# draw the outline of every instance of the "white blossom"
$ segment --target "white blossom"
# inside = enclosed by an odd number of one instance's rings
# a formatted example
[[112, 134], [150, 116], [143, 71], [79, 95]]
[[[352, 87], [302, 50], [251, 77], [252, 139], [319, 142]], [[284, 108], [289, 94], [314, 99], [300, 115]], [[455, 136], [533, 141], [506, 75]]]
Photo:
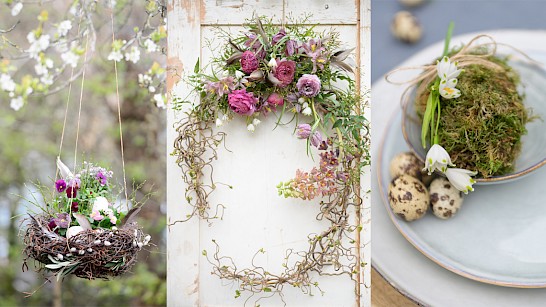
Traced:
[[253, 119], [252, 123], [254, 126], [258, 126], [261, 122], [259, 119], [255, 118], [256, 119]]
[[474, 188], [472, 186], [475, 182], [475, 180], [469, 176], [473, 176], [477, 174], [477, 172], [470, 171], [465, 169], [455, 168], [448, 168], [445, 173], [446, 177], [453, 186], [460, 191], [466, 194], [470, 191], [474, 191]]
[[457, 83], [457, 79], [453, 78], [448, 80], [444, 79], [443, 78], [440, 82], [439, 88], [439, 92], [441, 96], [447, 99], [458, 98], [461, 94], [460, 90], [456, 89], [455, 87]]
[[0, 74], [0, 85], [1, 89], [8, 92], [12, 92], [15, 90], [16, 84], [12, 79], [10, 75], [6, 74]]
[[238, 70], [236, 70], [235, 73], [236, 79], [240, 79], [244, 77], [245, 75], [244, 73]]
[[123, 59], [123, 55], [122, 55], [121, 51], [117, 50], [114, 50], [109, 54], [107, 58], [108, 60], [112, 60], [118, 62], [122, 60]]
[[67, 35], [70, 29], [72, 29], [72, 24], [70, 20], [65, 20], [58, 24], [57, 32], [60, 37], [63, 37]]
[[272, 59], [268, 62], [268, 66], [271, 67], [275, 67], [277, 66], [277, 62], [275, 58], [270, 58]]
[[10, 106], [13, 110], [18, 111], [24, 104], [24, 102], [23, 97], [19, 96], [15, 98], [13, 98], [11, 99]]
[[311, 116], [312, 115], [312, 111], [310, 107], [306, 107], [302, 110], [302, 114], [307, 116]]
[[34, 32], [30, 32], [27, 36], [27, 39], [30, 44], [30, 46], [26, 51], [30, 56], [32, 58], [39, 60], [39, 53], [45, 50], [49, 47], [50, 41], [50, 36], [48, 35], [42, 35], [38, 38], [37, 39]]
[[164, 98], [162, 94], [155, 94], [153, 97], [153, 99], [156, 103], [156, 105], [158, 108], [165, 109], [166, 107]]
[[438, 144], [434, 144], [427, 153], [425, 160], [425, 167], [422, 171], [427, 170], [429, 175], [433, 173], [436, 169], [444, 173], [447, 169], [447, 166], [454, 166], [448, 153], [443, 147]]
[[223, 122], [224, 121], [228, 121], [229, 120], [229, 116], [226, 114], [225, 113], [222, 117]]
[[255, 130], [255, 126], [253, 124], [249, 124], [247, 127], [247, 130], [251, 132], [254, 132]]
[[224, 124], [223, 123], [222, 119], [218, 118], [217, 118], [215, 122], [216, 126], [216, 127], [220, 127]]
[[54, 80], [53, 81], [53, 76], [48, 74], [44, 74], [40, 79], [40, 82], [45, 85], [48, 86], [52, 84], [53, 84]]
[[140, 59], [140, 51], [137, 47], [133, 46], [130, 51], [130, 52], [125, 53], [125, 57], [126, 61], [130, 61], [136, 64]]
[[66, 52], [61, 54], [61, 57], [62, 59], [65, 63], [73, 68], [77, 67], [78, 63], [80, 57], [70, 50]]
[[13, 16], [17, 16], [21, 11], [23, 7], [23, 3], [22, 2], [18, 2], [12, 7], [11, 14]]
[[150, 93], [154, 93], [156, 90], [157, 89], [153, 86], [149, 86], [148, 89], [148, 90]]
[[450, 59], [446, 56], [444, 56], [441, 61], [438, 61], [436, 67], [437, 65], [437, 74], [440, 79], [444, 79], [449, 80], [455, 78], [457, 78], [462, 71], [462, 70], [458, 69], [457, 66], [458, 62], [451, 63]]
[[147, 52], [151, 53], [154, 52], [159, 51], [159, 47], [158, 46], [153, 40], [149, 39], [148, 39], [144, 41], [144, 47], [145, 47]]

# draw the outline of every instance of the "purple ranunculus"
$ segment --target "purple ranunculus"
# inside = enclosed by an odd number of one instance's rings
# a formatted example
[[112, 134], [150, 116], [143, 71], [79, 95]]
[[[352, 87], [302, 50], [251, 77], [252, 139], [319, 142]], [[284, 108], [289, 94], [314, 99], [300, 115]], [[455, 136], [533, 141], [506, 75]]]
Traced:
[[53, 220], [58, 227], [63, 228], [68, 228], [70, 224], [71, 220], [70, 215], [67, 213], [59, 213], [56, 218], [53, 219]]
[[240, 90], [235, 90], [228, 94], [228, 103], [231, 109], [236, 113], [243, 115], [250, 115], [254, 113], [256, 109], [256, 104], [259, 100], [253, 96], [253, 93], [249, 93], [244, 89]]
[[65, 181], [66, 180], [60, 179], [55, 182], [55, 185], [57, 192], [61, 193], [62, 192], [66, 189], [67, 185]]
[[274, 77], [280, 81], [279, 87], [285, 87], [290, 84], [293, 80], [294, 79], [296, 63], [294, 61], [288, 60], [282, 59], [284, 60], [277, 61], [277, 65], [274, 69], [273, 74]]
[[277, 93], [272, 93], [267, 99], [268, 104], [274, 106], [281, 106], [284, 104], [284, 100], [282, 96]]
[[103, 186], [107, 184], [107, 179], [106, 174], [105, 176], [102, 172], [98, 172], [96, 175], [96, 178], [99, 182], [101, 186]]
[[322, 136], [320, 132], [316, 131], [315, 131], [312, 136], [310, 140], [312, 145], [316, 147], [318, 147], [322, 142]]
[[308, 124], [301, 124], [296, 127], [296, 136], [300, 139], [307, 139], [311, 134], [311, 126]]
[[251, 51], [245, 51], [242, 55], [240, 61], [243, 72], [249, 74], [258, 69], [259, 65], [258, 59], [257, 59], [255, 54]]
[[75, 198], [77, 195], [77, 188], [69, 186], [66, 190], [67, 197], [70, 198]]
[[305, 74], [298, 80], [296, 86], [300, 94], [307, 97], [315, 97], [319, 92], [321, 88], [321, 82], [319, 78], [315, 75]]

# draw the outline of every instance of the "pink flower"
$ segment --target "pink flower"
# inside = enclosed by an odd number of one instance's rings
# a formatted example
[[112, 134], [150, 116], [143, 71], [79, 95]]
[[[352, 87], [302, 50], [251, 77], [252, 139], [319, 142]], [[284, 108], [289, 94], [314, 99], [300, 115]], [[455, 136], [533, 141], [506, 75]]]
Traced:
[[279, 32], [272, 37], [272, 45], [275, 45], [286, 36], [286, 33], [284, 29], [280, 29]]
[[258, 59], [257, 59], [255, 54], [251, 51], [245, 51], [242, 55], [240, 61], [243, 72], [249, 74], [256, 70], [259, 66]]
[[277, 66], [273, 68], [273, 76], [281, 83], [276, 85], [280, 87], [284, 87], [288, 85], [293, 81], [295, 73], [295, 69], [296, 63], [290, 60], [283, 59], [279, 61], [277, 59]]
[[102, 221], [100, 220], [104, 219], [104, 215], [103, 217], [100, 212], [97, 210], [93, 210], [90, 216], [93, 220], [98, 221]]
[[306, 139], [310, 136], [311, 132], [311, 126], [308, 124], [301, 124], [296, 127], [296, 136], [300, 139]]
[[276, 106], [281, 106], [284, 104], [284, 100], [282, 96], [276, 93], [272, 93], [267, 99], [267, 103], [268, 101], [269, 105]]
[[310, 39], [307, 43], [303, 44], [302, 47], [306, 55], [310, 57], [313, 63], [313, 68], [312, 73], [315, 73], [317, 69], [317, 65], [320, 69], [324, 69], [324, 64], [327, 60], [327, 53], [326, 48], [322, 47], [322, 43], [320, 39]]
[[256, 104], [259, 100], [253, 96], [253, 93], [249, 93], [244, 89], [240, 90], [235, 90], [228, 94], [228, 103], [232, 111], [239, 114], [244, 115], [250, 115], [254, 113], [256, 109]]
[[109, 214], [109, 219], [111, 223], [115, 225], [117, 223], [117, 219], [115, 215], [113, 213], [113, 212]]
[[308, 97], [315, 97], [319, 92], [321, 88], [321, 82], [319, 78], [315, 75], [305, 74], [298, 80], [296, 86], [300, 94], [305, 96]]
[[323, 141], [321, 133], [317, 131], [315, 131], [312, 136], [310, 141], [313, 146], [318, 147], [322, 142]]

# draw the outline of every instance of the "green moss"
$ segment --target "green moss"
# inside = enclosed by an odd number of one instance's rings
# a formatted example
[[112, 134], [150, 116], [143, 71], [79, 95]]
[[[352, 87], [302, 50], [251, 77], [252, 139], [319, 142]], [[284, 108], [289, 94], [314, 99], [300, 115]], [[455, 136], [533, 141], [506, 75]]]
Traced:
[[[438, 133], [439, 137], [439, 142], [450, 154], [453, 162], [458, 167], [478, 171], [478, 177], [487, 177], [506, 174], [512, 172], [514, 168], [514, 162], [521, 149], [521, 137], [526, 133], [525, 124], [529, 121], [529, 116], [523, 104], [523, 97], [516, 91], [519, 80], [518, 74], [507, 65], [506, 60], [496, 57], [489, 57], [491, 61], [499, 64], [503, 67], [503, 71], [494, 70], [480, 65], [474, 65], [466, 66], [458, 78], [458, 83], [457, 87], [462, 93], [460, 97], [455, 99], [445, 99], [441, 96], [441, 119]], [[424, 107], [428, 93], [418, 93], [417, 105], [420, 112], [424, 112]]]

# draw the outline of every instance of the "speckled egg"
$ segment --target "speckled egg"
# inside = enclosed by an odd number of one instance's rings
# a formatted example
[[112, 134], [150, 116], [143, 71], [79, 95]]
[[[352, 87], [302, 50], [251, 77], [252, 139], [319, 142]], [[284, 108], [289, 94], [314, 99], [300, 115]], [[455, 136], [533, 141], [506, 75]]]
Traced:
[[423, 30], [420, 24], [417, 19], [414, 15], [407, 11], [402, 11], [395, 14], [391, 24], [391, 33], [398, 39], [404, 42], [409, 43], [415, 43], [421, 39]]
[[401, 4], [408, 7], [416, 7], [421, 5], [425, 3], [427, 1], [425, 0], [398, 0], [400, 4]]
[[408, 221], [413, 221], [423, 217], [426, 213], [429, 206], [430, 196], [424, 184], [418, 179], [408, 175], [401, 175], [393, 180], [390, 185], [388, 195], [390, 207], [396, 215]]
[[392, 159], [389, 166], [389, 170], [391, 178], [395, 178], [401, 175], [409, 175], [417, 179], [421, 179], [422, 170], [424, 166], [420, 160], [411, 152], [405, 152], [397, 155]]
[[439, 177], [432, 181], [429, 187], [430, 201], [434, 215], [439, 218], [443, 219], [447, 219], [453, 216], [460, 208], [463, 202], [463, 197], [461, 192], [451, 185], [447, 179], [443, 177]]

